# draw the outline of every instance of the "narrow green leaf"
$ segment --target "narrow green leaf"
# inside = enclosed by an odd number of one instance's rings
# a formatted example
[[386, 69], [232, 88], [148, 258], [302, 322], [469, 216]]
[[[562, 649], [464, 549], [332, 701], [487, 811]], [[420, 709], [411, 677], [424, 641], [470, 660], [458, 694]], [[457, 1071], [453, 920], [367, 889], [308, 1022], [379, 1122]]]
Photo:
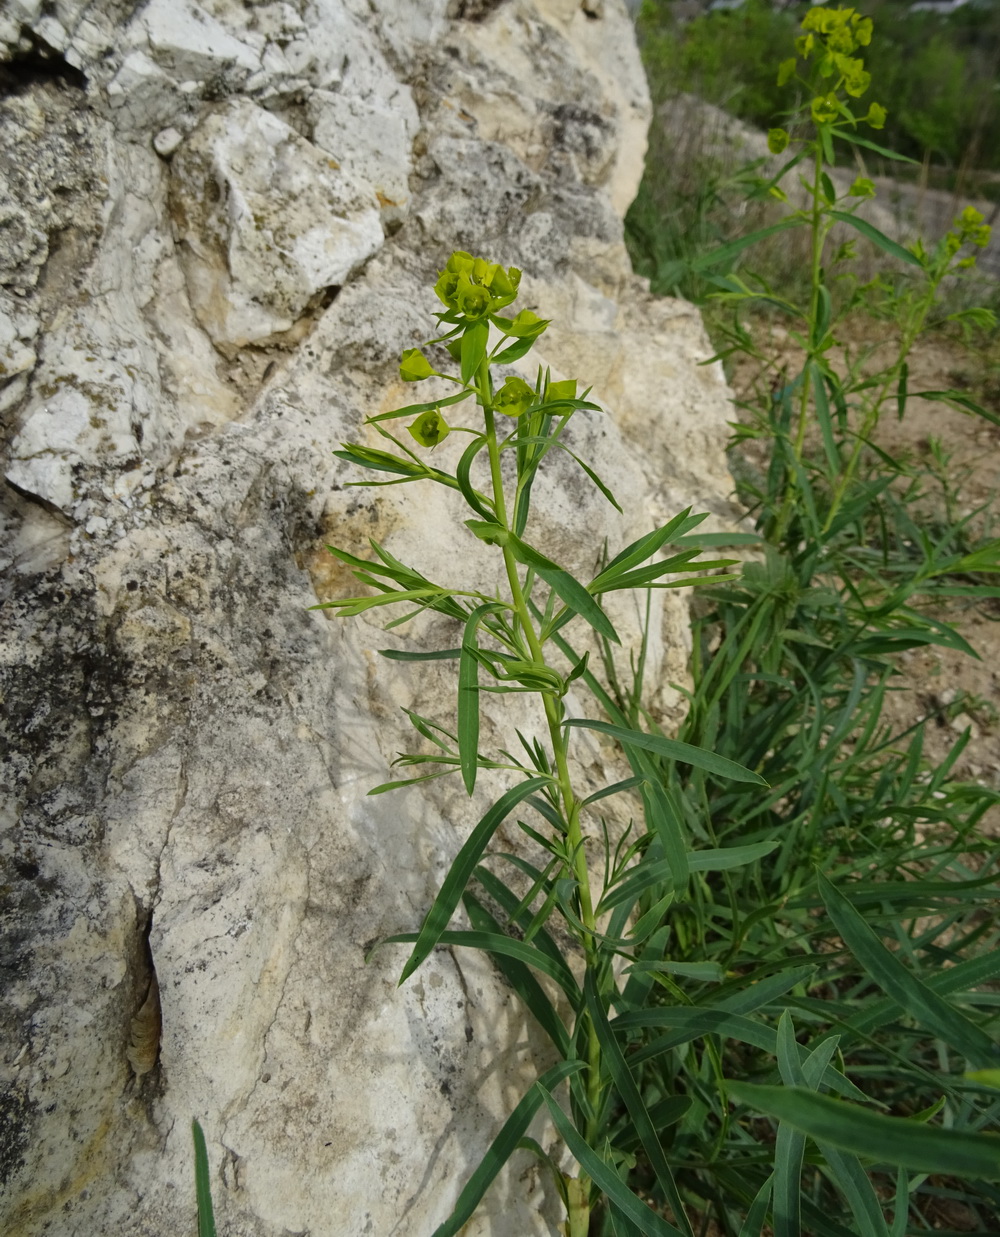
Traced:
[[[476, 949], [521, 962], [552, 978], [564, 991], [571, 1000], [578, 995], [578, 987], [567, 965], [560, 959], [554, 958], [532, 945], [502, 933], [494, 933], [476, 930], [450, 929], [441, 933], [437, 944], [449, 946]], [[387, 944], [412, 943], [418, 939], [418, 933], [398, 933], [379, 941], [375, 949]]]
[[727, 264], [747, 247], [790, 228], [802, 226], [807, 221], [794, 217], [788, 217], [778, 223], [759, 229], [696, 258], [691, 263], [691, 269], [697, 272], [701, 272], [716, 266]]
[[469, 616], [465, 625], [460, 660], [457, 705], [457, 727], [460, 761], [464, 784], [469, 795], [473, 794], [478, 770], [479, 708], [479, 665], [477, 631], [480, 624], [488, 614], [498, 612], [502, 607], [497, 603], [489, 603], [478, 607]]
[[630, 1072], [614, 1033], [608, 1022], [605, 1010], [598, 994], [593, 970], [589, 968], [583, 985], [587, 1010], [601, 1046], [603, 1064], [607, 1067], [616, 1088], [628, 1111], [658, 1183], [686, 1237], [694, 1237], [671, 1172], [636, 1083]]
[[690, 516], [690, 506], [674, 517], [665, 525], [636, 540], [619, 553], [594, 579], [588, 587], [590, 591], [600, 592], [619, 575], [644, 562], [668, 542], [674, 542], [707, 518], [706, 514]]
[[651, 829], [657, 835], [670, 871], [673, 888], [677, 891], [685, 891], [690, 871], [687, 863], [688, 839], [681, 812], [672, 794], [643, 760], [647, 772], [647, 778], [641, 790], [646, 817]]
[[331, 452], [335, 457], [354, 465], [377, 471], [382, 471], [412, 479], [417, 479], [428, 475], [428, 469], [414, 462], [385, 451], [352, 444], [343, 444], [345, 449]]
[[870, 140], [859, 136], [850, 130], [831, 129], [832, 135], [843, 140], [852, 145], [863, 147], [891, 160], [913, 164], [919, 167], [919, 161], [910, 157], [889, 149]]
[[536, 340], [532, 337], [526, 337], [513, 343], [493, 356], [492, 362], [496, 364], [505, 364], [510, 363], [522, 357], [533, 347]]
[[414, 972], [435, 947], [454, 913], [481, 856], [496, 830], [513, 808], [549, 782], [548, 778], [538, 777], [529, 779], [511, 788], [486, 812], [458, 853], [434, 902], [428, 912], [417, 936], [413, 951], [403, 969], [399, 982], [401, 984]]
[[[531, 973], [529, 967], [539, 965], [539, 960], [544, 959], [541, 969], [551, 960], [532, 946], [527, 947], [533, 951], [528, 965], [504, 951], [490, 950], [494, 963], [553, 1042], [563, 1059], [571, 1056], [569, 1034], [544, 990]], [[462, 900], [474, 929], [504, 939], [508, 939], [501, 926], [475, 896], [467, 891]], [[518, 945], [524, 946], [524, 942], [519, 940]]]
[[583, 800], [581, 806], [587, 806], [602, 799], [634, 788], [642, 784], [646, 780], [641, 776], [634, 776], [608, 786], [596, 792]]
[[375, 424], [387, 420], [415, 416], [423, 412], [456, 404], [467, 399], [474, 393], [470, 388], [451, 396], [428, 402], [410, 405], [368, 418], [368, 423]]
[[897, 1185], [894, 1203], [894, 1218], [890, 1237], [906, 1237], [907, 1224], [909, 1213], [909, 1184], [908, 1175], [905, 1169], [899, 1169], [897, 1173]]
[[408, 662], [417, 662], [437, 660], [455, 660], [461, 656], [461, 647], [427, 652], [411, 652], [403, 650], [395, 650], [389, 649], [379, 650], [380, 655], [389, 660]]
[[620, 742], [623, 746], [637, 748], [702, 769], [707, 772], [736, 781], [765, 786], [769, 785], [762, 777], [731, 760], [687, 743], [604, 722], [581, 719], [571, 719], [564, 722], [566, 726], [596, 730]]
[[850, 213], [833, 210], [828, 213], [840, 222], [852, 227], [869, 240], [884, 252], [897, 259], [922, 269], [921, 261], [911, 252], [891, 239], [866, 220]]
[[933, 390], [910, 393], [913, 398], [935, 399], [946, 403], [960, 411], [966, 412], [983, 418], [995, 425], [1000, 425], [1000, 417], [994, 412], [985, 408], [966, 394], [955, 390]]
[[489, 499], [473, 487], [471, 480], [471, 467], [477, 455], [488, 444], [485, 435], [477, 435], [463, 453], [456, 469], [456, 480], [461, 493], [471, 508], [486, 521], [493, 521], [496, 517]]
[[825, 1158], [830, 1171], [846, 1198], [856, 1221], [860, 1237], [890, 1237], [883, 1210], [870, 1180], [856, 1156], [834, 1148], [825, 1142], [817, 1142], [818, 1148]]
[[847, 947], [875, 982], [926, 1029], [963, 1055], [976, 1068], [991, 1068], [1000, 1058], [1000, 1048], [985, 1032], [904, 966], [896, 954], [889, 951], [846, 897], [820, 874], [819, 888], [830, 917]]
[[636, 1225], [645, 1237], [685, 1237], [682, 1233], [635, 1196], [624, 1184], [615, 1172], [588, 1145], [552, 1096], [543, 1090], [543, 1095], [553, 1121], [561, 1137], [584, 1171], [603, 1193], [607, 1196], [629, 1221]]
[[774, 1180], [773, 1172], [764, 1182], [754, 1199], [739, 1232], [738, 1237], [761, 1237], [762, 1231], [766, 1217]]
[[688, 853], [688, 866], [691, 871], [718, 871], [727, 870], [753, 862], [770, 854], [780, 844], [776, 841], [769, 841], [741, 846], [693, 851]]
[[199, 1122], [195, 1119], [192, 1124], [195, 1160], [195, 1178], [199, 1237], [216, 1237], [216, 1233], [210, 1183], [210, 1174], [205, 1137]]
[[437, 1228], [431, 1237], [455, 1237], [472, 1216], [493, 1180], [518, 1146], [543, 1101], [551, 1099], [549, 1092], [570, 1076], [583, 1068], [583, 1062], [571, 1061], [557, 1064], [541, 1075], [529, 1089], [508, 1118], [487, 1151], [482, 1161], [461, 1192], [454, 1210], [448, 1220]]
[[1000, 1137], [926, 1125], [904, 1118], [888, 1117], [853, 1104], [804, 1089], [728, 1082], [728, 1091], [737, 1101], [789, 1124], [814, 1139], [865, 1157], [878, 1164], [889, 1164], [937, 1174], [952, 1174], [967, 1179], [1000, 1180]]
[[643, 972], [672, 974], [707, 982], [721, 982], [725, 976], [725, 971], [720, 964], [708, 961], [696, 962], [673, 961], [664, 959], [660, 961], [644, 961], [636, 962], [625, 968], [627, 973]]
[[584, 618], [596, 632], [617, 644], [621, 642], [610, 620], [590, 592], [570, 574], [512, 533], [509, 533], [506, 542], [518, 563], [533, 569], [539, 577], [546, 582], [570, 610]]
[[476, 373], [486, 353], [489, 334], [489, 323], [483, 320], [466, 325], [461, 338], [461, 377], [463, 382], [468, 383]]
[[816, 361], [810, 361], [807, 366], [814, 395], [815, 409], [831, 477], [838, 476], [841, 467], [840, 458], [833, 435], [833, 427], [824, 375]]
[[[775, 1237], [801, 1237], [801, 1175], [805, 1146], [805, 1136], [783, 1121], [777, 1131], [774, 1150], [773, 1223]], [[736, 1094], [736, 1089], [729, 1083], [729, 1094]]]

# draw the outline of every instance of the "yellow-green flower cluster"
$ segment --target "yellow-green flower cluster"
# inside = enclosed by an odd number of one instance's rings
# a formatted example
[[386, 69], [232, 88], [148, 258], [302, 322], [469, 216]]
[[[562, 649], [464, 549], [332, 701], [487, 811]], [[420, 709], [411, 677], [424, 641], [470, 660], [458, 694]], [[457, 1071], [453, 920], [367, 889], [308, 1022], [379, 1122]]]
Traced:
[[521, 273], [516, 267], [506, 268], [481, 258], [475, 258], [463, 251], [455, 251], [438, 279], [434, 290], [451, 314], [473, 321], [483, 319], [516, 300]]
[[[953, 225], [944, 239], [945, 252], [952, 258], [964, 245], [970, 243], [981, 249], [988, 244], [991, 234], [991, 227], [984, 222], [984, 215], [970, 205], [954, 220]], [[957, 261], [956, 266], [961, 269], [966, 269], [975, 265], [975, 256], [970, 256]]]
[[[795, 45], [799, 57], [808, 61], [815, 56], [814, 69], [821, 82], [820, 91], [811, 101], [811, 114], [816, 124], [831, 124], [842, 116], [852, 123], [855, 119], [840, 101], [837, 93], [842, 90], [851, 98], [859, 98], [870, 88], [871, 78], [861, 58], [851, 54], [871, 43], [873, 25], [871, 19], [860, 15], [852, 8], [831, 8], [816, 6], [804, 16], [801, 26], [804, 33], [797, 38]], [[885, 108], [873, 103], [865, 119], [873, 128], [883, 128], [886, 116]], [[779, 66], [778, 85], [785, 85], [796, 73], [797, 59], [792, 57]]]

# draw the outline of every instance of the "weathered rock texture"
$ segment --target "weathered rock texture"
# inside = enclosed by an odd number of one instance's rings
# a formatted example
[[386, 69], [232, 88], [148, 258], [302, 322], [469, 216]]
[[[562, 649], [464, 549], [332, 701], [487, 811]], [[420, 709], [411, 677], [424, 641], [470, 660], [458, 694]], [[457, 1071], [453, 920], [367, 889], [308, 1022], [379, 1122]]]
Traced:
[[[193, 1231], [191, 1117], [206, 1126], [220, 1229], [229, 1236], [426, 1234], [448, 1213], [463, 1180], [534, 1073], [540, 1044], [510, 994], [478, 958], [441, 952], [398, 992], [399, 948], [363, 958], [377, 937], [417, 925], [450, 858], [500, 783], [484, 784], [473, 804], [447, 779], [424, 791], [365, 798], [411, 739], [400, 706], [450, 718], [450, 674], [409, 674], [374, 651], [409, 639], [356, 622], [336, 625], [307, 607], [349, 584], [322, 547], [328, 540], [364, 551], [371, 534], [445, 581], [489, 580], [447, 497], [414, 489], [358, 490], [331, 450], [365, 433], [363, 416], [406, 401], [397, 354], [433, 333], [431, 278], [454, 247], [480, 251], [525, 269], [529, 303], [556, 322], [536, 355], [555, 370], [592, 383], [608, 414], [580, 419], [576, 440], [628, 504], [622, 520], [566, 462], [539, 483], [536, 539], [570, 568], [589, 569], [606, 535], [612, 544], [689, 503], [724, 510], [726, 393], [692, 308], [650, 299], [627, 265], [620, 217], [639, 179], [649, 105], [630, 27], [620, 0], [149, 0], [7, 0], [0, 11], [0, 342], [3, 741], [0, 1225], [7, 1234], [164, 1236]], [[470, 1231], [512, 1237], [551, 1231], [559, 1211], [527, 1159], [517, 1160]], [[654, 617], [653, 685], [684, 676], [685, 608], [672, 595]], [[540, 722], [528, 703], [486, 716], [484, 743], [513, 717], [530, 733]], [[597, 786], [607, 774], [601, 749], [582, 743], [579, 774]], [[416, 638], [453, 643], [454, 633], [427, 621]]]

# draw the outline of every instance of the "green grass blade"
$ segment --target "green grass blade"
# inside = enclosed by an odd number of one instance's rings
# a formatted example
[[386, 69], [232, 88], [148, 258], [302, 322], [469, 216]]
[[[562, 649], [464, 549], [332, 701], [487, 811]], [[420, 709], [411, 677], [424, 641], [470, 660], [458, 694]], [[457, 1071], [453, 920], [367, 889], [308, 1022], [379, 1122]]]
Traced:
[[820, 874], [819, 879], [820, 890], [830, 917], [848, 948], [875, 982], [925, 1028], [963, 1055], [975, 1067], [990, 1067], [1000, 1058], [1000, 1047], [974, 1023], [952, 1006], [941, 996], [905, 967], [898, 957], [887, 949], [846, 897]]
[[210, 1183], [210, 1174], [205, 1137], [199, 1122], [195, 1119], [192, 1124], [195, 1160], [195, 1177], [198, 1221], [198, 1237], [216, 1237], [216, 1233]]
[[547, 1092], [543, 1092], [552, 1119], [561, 1137], [586, 1174], [631, 1223], [636, 1224], [645, 1237], [684, 1237], [679, 1231], [634, 1195], [622, 1182], [618, 1176], [587, 1144], [558, 1104]]
[[920, 1171], [993, 1181], [1000, 1180], [1000, 1137], [924, 1125], [908, 1119], [885, 1116], [849, 1103], [803, 1089], [730, 1082], [727, 1090], [737, 1101], [789, 1124], [819, 1142], [825, 1142], [881, 1164], [890, 1164]]
[[732, 760], [687, 743], [604, 722], [581, 719], [569, 719], [564, 725], [595, 730], [617, 740], [625, 747], [632, 746], [679, 762], [686, 763], [710, 773], [736, 781], [767, 786], [767, 782], [757, 774]]
[[436, 945], [455, 911], [480, 858], [500, 824], [517, 804], [547, 784], [550, 779], [539, 777], [529, 779], [510, 789], [486, 812], [458, 853], [438, 894], [427, 914], [419, 932], [411, 955], [404, 967], [399, 982], [403, 983], [427, 957]]
[[434, 1231], [433, 1237], [455, 1237], [469, 1220], [495, 1178], [517, 1147], [543, 1101], [552, 1101], [549, 1092], [570, 1076], [584, 1067], [582, 1061], [561, 1062], [542, 1074], [529, 1089], [513, 1111], [490, 1146], [480, 1164], [462, 1190], [451, 1216]]
[[607, 1067], [618, 1093], [627, 1109], [658, 1183], [686, 1237], [694, 1237], [673, 1177], [637, 1085], [629, 1069], [607, 1017], [597, 991], [593, 970], [588, 970], [584, 986], [584, 994], [587, 1010], [601, 1045], [603, 1065]]

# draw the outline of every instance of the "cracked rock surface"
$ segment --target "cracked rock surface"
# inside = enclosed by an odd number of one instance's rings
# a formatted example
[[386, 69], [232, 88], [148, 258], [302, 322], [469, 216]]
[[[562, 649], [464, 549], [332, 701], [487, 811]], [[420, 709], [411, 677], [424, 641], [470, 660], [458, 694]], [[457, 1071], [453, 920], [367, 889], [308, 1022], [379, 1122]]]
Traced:
[[[0, 683], [0, 923], [0, 1228], [17, 1237], [173, 1237], [194, 1225], [192, 1117], [206, 1128], [219, 1231], [234, 1237], [425, 1235], [441, 1222], [511, 1107], [548, 1057], [512, 994], [477, 956], [440, 951], [399, 991], [400, 948], [364, 955], [379, 937], [416, 928], [460, 842], [506, 782], [484, 778], [472, 804], [449, 778], [401, 794], [365, 797], [412, 740], [402, 707], [450, 721], [453, 675], [378, 658], [377, 649], [448, 646], [456, 634], [436, 620], [388, 633], [359, 620], [336, 624], [309, 607], [351, 586], [325, 544], [365, 553], [371, 536], [443, 583], [495, 585], [448, 492], [361, 488], [332, 452], [346, 439], [368, 440], [364, 417], [412, 400], [397, 371], [399, 353], [434, 334], [432, 278], [456, 247], [524, 268], [524, 302], [555, 322], [529, 360], [593, 385], [605, 414], [578, 418], [573, 443], [626, 503], [620, 517], [565, 457], [538, 479], [532, 540], [571, 570], [590, 571], [602, 543], [636, 536], [688, 504], [727, 517], [727, 392], [693, 308], [652, 298], [628, 268], [620, 218], [638, 183], [650, 109], [631, 29], [621, 0], [148, 0], [7, 0], [0, 10]], [[506, 1237], [555, 1234], [560, 1208], [529, 1159], [516, 1157], [467, 1233]], [[657, 599], [649, 654], [655, 707], [669, 718], [686, 670], [685, 604], [672, 592]], [[483, 742], [541, 728], [530, 700], [484, 705]], [[593, 789], [615, 778], [607, 751], [581, 740], [576, 773]], [[623, 600], [614, 621], [635, 640], [640, 610]]]

